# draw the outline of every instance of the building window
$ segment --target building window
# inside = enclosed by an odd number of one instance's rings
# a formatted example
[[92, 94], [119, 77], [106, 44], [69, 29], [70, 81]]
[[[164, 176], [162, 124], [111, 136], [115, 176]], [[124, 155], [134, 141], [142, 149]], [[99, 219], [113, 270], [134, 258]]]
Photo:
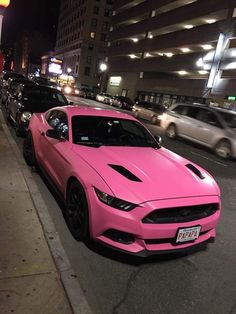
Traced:
[[95, 32], [91, 32], [90, 34], [90, 38], [94, 39], [96, 35], [96, 33]]
[[87, 56], [86, 61], [89, 65], [90, 64], [92, 63], [92, 57], [91, 56]]
[[128, 93], [128, 90], [126, 89], [122, 89], [122, 91], [121, 96], [126, 97], [127, 97]]
[[97, 25], [97, 19], [93, 18], [91, 24], [91, 26], [96, 27]]
[[111, 11], [110, 10], [106, 8], [104, 14], [105, 17], [109, 17], [111, 13]]
[[85, 77], [86, 76], [90, 76], [90, 67], [86, 66], [84, 72]]
[[95, 14], [99, 14], [99, 7], [95, 6], [93, 10], [94, 15]]

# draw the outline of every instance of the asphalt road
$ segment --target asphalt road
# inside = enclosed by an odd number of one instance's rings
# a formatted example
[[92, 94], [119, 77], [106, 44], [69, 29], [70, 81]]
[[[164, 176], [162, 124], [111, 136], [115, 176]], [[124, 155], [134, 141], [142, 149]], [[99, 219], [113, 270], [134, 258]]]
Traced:
[[[45, 183], [39, 174], [35, 173], [33, 175], [55, 224], [65, 250], [75, 271], [79, 282], [94, 313], [103, 314], [117, 313], [122, 314], [130, 313], [145, 314], [183, 314], [187, 313], [222, 314], [236, 314], [236, 199], [236, 161], [223, 161], [214, 156], [211, 152], [183, 141], [172, 141], [163, 137], [163, 146], [200, 165], [210, 172], [215, 177], [222, 191], [223, 208], [221, 220], [218, 226], [216, 242], [208, 245], [206, 249], [195, 252], [189, 255], [173, 255], [152, 257], [147, 259], [139, 259], [117, 253], [111, 250], [103, 248], [93, 243], [86, 244], [75, 241], [66, 227], [60, 208], [51, 190]], [[154, 125], [146, 124], [153, 134], [160, 134], [160, 130]], [[93, 101], [80, 99], [83, 104], [104, 106]], [[20, 147], [23, 139], [16, 138], [12, 129], [12, 134]], [[76, 103], [78, 99], [72, 99]]]

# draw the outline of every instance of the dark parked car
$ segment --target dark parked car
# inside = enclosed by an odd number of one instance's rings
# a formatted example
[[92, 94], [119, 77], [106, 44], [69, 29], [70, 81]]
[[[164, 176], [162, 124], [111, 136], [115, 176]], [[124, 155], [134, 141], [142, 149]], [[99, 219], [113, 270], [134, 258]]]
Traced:
[[113, 97], [112, 97], [111, 101], [111, 105], [113, 106], [120, 107], [118, 108], [122, 109], [132, 110], [134, 104], [132, 100], [130, 98], [122, 96], [115, 96]]
[[34, 85], [34, 82], [25, 78], [18, 78], [12, 77], [8, 79], [7, 84], [2, 90], [1, 98], [2, 102], [5, 106], [7, 108], [9, 102], [11, 97], [13, 96], [17, 89], [17, 88], [20, 84], [29, 85]]
[[25, 78], [25, 76], [19, 73], [13, 72], [8, 72], [4, 73], [0, 81], [0, 86], [3, 87], [7, 84], [7, 80], [10, 78]]
[[96, 96], [93, 90], [88, 88], [81, 88], [79, 91], [79, 96], [81, 97], [95, 100], [96, 98]]
[[150, 121], [154, 124], [160, 125], [160, 120], [159, 118], [166, 110], [165, 106], [158, 104], [145, 101], [140, 101], [136, 103], [132, 109], [136, 118], [141, 118]]
[[51, 108], [61, 106], [65, 106], [69, 104], [67, 100], [63, 94], [59, 91], [50, 87], [35, 85], [20, 85], [17, 90], [14, 96], [9, 103], [7, 112], [7, 116], [8, 120], [12, 120], [15, 126], [16, 135], [21, 136], [25, 135], [31, 117], [33, 113], [40, 112], [45, 112]]

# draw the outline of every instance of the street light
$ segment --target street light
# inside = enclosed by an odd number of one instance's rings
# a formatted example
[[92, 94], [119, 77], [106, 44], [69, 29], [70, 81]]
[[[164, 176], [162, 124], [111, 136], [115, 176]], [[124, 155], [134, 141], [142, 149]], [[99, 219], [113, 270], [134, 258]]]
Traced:
[[102, 62], [99, 66], [99, 67], [101, 74], [101, 82], [100, 84], [101, 88], [101, 92], [103, 92], [104, 88], [104, 80], [105, 72], [107, 71], [108, 67], [106, 63]]
[[69, 66], [67, 69], [67, 86], [69, 81], [69, 76], [72, 71], [72, 70]]

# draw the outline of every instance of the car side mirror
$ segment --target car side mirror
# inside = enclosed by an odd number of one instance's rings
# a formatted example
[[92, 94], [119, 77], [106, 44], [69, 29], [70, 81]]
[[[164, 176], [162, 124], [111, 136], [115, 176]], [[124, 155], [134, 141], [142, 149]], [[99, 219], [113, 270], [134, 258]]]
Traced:
[[159, 145], [163, 144], [162, 143], [162, 137], [158, 135], [155, 135], [154, 137]]
[[51, 138], [58, 140], [63, 141], [66, 139], [64, 138], [63, 137], [60, 131], [53, 129], [48, 129], [46, 132], [46, 136], [50, 138]]

